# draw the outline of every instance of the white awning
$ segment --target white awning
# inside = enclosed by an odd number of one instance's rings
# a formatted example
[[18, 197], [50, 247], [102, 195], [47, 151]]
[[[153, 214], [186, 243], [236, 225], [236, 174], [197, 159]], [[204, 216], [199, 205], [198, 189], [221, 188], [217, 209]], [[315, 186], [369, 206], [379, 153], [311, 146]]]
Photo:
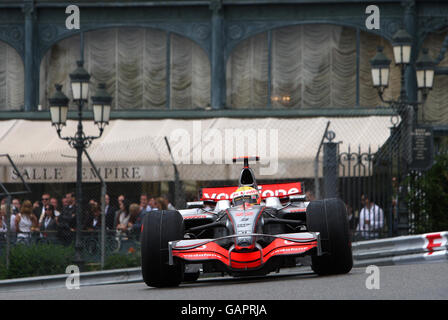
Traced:
[[[371, 117], [335, 118], [316, 117], [312, 118], [271, 118], [251, 119], [219, 118], [196, 120], [168, 119], [162, 120], [112, 120], [106, 128], [102, 137], [94, 141], [87, 150], [106, 181], [171, 181], [175, 178], [172, 162], [164, 137], [168, 140], [182, 180], [236, 180], [242, 166], [231, 164], [232, 157], [248, 155], [258, 155], [261, 159], [260, 163], [252, 166], [259, 179], [298, 179], [314, 177], [314, 159], [327, 123], [331, 121], [329, 129], [336, 133], [335, 142], [340, 142], [340, 152], [346, 152], [349, 145], [358, 152], [358, 145], [361, 152], [374, 152], [388, 139], [390, 132], [390, 116], [369, 116]], [[9, 154], [25, 178], [32, 183], [74, 182], [76, 178], [75, 150], [69, 147], [66, 141], [59, 139], [49, 121], [9, 120], [0, 122], [0, 154]], [[0, 158], [0, 177], [3, 182], [18, 182], [17, 176], [5, 158]], [[90, 182], [98, 182], [85, 156], [83, 181]], [[86, 135], [98, 135], [98, 130], [91, 121], [83, 121]], [[68, 121], [67, 126], [62, 131], [63, 136], [75, 134], [77, 121]]]

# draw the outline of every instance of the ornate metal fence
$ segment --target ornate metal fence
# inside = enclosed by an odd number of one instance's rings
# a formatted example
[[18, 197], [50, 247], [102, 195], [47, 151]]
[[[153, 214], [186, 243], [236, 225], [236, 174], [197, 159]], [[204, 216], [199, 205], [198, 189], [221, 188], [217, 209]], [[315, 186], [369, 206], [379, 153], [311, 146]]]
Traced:
[[392, 187], [393, 177], [389, 166], [385, 163], [376, 158], [377, 153], [372, 153], [370, 147], [367, 152], [362, 152], [360, 147], [354, 150], [349, 146], [347, 152], [339, 153], [338, 159], [339, 171], [339, 195], [346, 204], [349, 217], [349, 223], [352, 234], [354, 240], [377, 238], [392, 236], [394, 233], [394, 205]]
[[[438, 231], [443, 224], [438, 223], [445, 218], [436, 216], [445, 210], [439, 206], [446, 206], [445, 202], [435, 207], [430, 202], [443, 202], [443, 199], [438, 199], [434, 188], [440, 188], [441, 192], [446, 192], [446, 187], [443, 186], [443, 178], [439, 181], [427, 180], [434, 176], [432, 166], [445, 159], [448, 153], [446, 148], [439, 148], [435, 153], [435, 158], [427, 168], [415, 168], [412, 164], [415, 156], [413, 153], [416, 147], [412, 142], [412, 131], [416, 128], [413, 123], [408, 123], [406, 118], [402, 118], [400, 122], [392, 120], [391, 134], [388, 140], [375, 152], [369, 147], [367, 151], [362, 151], [360, 146], [354, 148], [350, 146], [346, 151], [338, 153], [337, 163], [339, 167], [338, 178], [337, 194], [346, 203], [353, 240], [362, 240]], [[444, 164], [438, 163], [439, 169], [443, 171]], [[432, 153], [429, 158], [433, 158]]]

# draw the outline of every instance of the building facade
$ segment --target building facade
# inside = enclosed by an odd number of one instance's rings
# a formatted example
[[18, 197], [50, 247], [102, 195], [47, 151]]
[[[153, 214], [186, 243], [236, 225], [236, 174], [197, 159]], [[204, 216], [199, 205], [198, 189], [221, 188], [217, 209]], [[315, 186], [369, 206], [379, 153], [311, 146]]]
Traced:
[[[17, 120], [45, 121], [49, 124], [48, 99], [55, 93], [55, 84], [62, 84], [65, 94], [71, 98], [68, 74], [75, 69], [77, 60], [82, 60], [91, 77], [90, 92], [100, 83], [105, 83], [108, 93], [113, 97], [111, 119], [128, 121], [232, 118], [236, 119], [271, 118], [301, 119], [323, 117], [391, 117], [396, 112], [382, 102], [372, 84], [370, 60], [374, 57], [378, 46], [384, 47], [384, 52], [393, 62], [392, 37], [402, 27], [409, 33], [413, 42], [411, 60], [404, 77], [406, 94], [413, 101], [419, 100], [414, 65], [423, 48], [428, 48], [430, 56], [437, 62], [434, 86], [424, 105], [418, 107], [418, 121], [432, 127], [437, 138], [448, 134], [448, 59], [445, 53], [448, 47], [448, 1], [398, 0], [361, 1], [345, 0], [287, 0], [283, 1], [257, 0], [118, 1], [114, 0], [81, 1], [31, 0], [16, 1], [0, 0], [0, 117], [5, 135]], [[400, 68], [392, 62], [389, 86], [384, 95], [385, 99], [396, 99], [400, 93]], [[73, 20], [70, 4], [79, 8], [79, 29], [67, 27]], [[69, 119], [76, 117], [75, 106], [70, 106]], [[91, 106], [86, 106], [85, 118], [92, 118]], [[372, 24], [373, 17], [379, 25]]]
[[[326, 109], [349, 109], [355, 113], [362, 109], [374, 109], [382, 105], [370, 81], [370, 61], [379, 45], [384, 46], [386, 55], [392, 58], [391, 41], [393, 34], [403, 26], [413, 38], [412, 62], [416, 60], [423, 47], [429, 47], [431, 56], [439, 61], [434, 89], [422, 111], [422, 119], [431, 123], [448, 124], [444, 73], [448, 60], [444, 55], [447, 44], [446, 35], [448, 4], [437, 1], [220, 1], [80, 1], [76, 3], [46, 0], [0, 1], [0, 75], [0, 107], [2, 118], [15, 117], [42, 118], [33, 112], [48, 109], [48, 99], [54, 91], [54, 83], [61, 83], [68, 87], [68, 75], [74, 68], [76, 60], [84, 59], [86, 68], [92, 74], [92, 87], [99, 82], [106, 82], [108, 92], [114, 97], [112, 118], [119, 117], [139, 117], [206, 116], [248, 114], [239, 110], [256, 109], [266, 110], [264, 114], [295, 114]], [[410, 99], [417, 99], [415, 72], [412, 65], [406, 73], [406, 90]], [[65, 11], [70, 4], [78, 5], [80, 13], [79, 29], [68, 29], [66, 23], [72, 11]], [[392, 67], [390, 87], [385, 98], [397, 96], [399, 92], [399, 69]], [[369, 5], [376, 5], [379, 10], [379, 29], [368, 29]]]

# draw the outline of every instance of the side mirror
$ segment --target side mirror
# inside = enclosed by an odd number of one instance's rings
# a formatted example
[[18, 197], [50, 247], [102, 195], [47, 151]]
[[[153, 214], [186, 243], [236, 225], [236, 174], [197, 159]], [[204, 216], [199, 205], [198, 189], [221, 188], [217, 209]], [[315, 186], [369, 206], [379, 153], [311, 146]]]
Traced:
[[230, 208], [230, 201], [228, 200], [219, 200], [216, 205], [215, 211], [218, 212]]
[[279, 198], [277, 197], [268, 197], [265, 199], [265, 203], [266, 207], [270, 207], [279, 209], [283, 207]]
[[195, 201], [193, 202], [187, 202], [187, 209], [198, 208], [203, 208], [204, 206], [204, 201]]
[[306, 199], [306, 195], [293, 195], [289, 196], [289, 198], [290, 202], [303, 202], [307, 201]]

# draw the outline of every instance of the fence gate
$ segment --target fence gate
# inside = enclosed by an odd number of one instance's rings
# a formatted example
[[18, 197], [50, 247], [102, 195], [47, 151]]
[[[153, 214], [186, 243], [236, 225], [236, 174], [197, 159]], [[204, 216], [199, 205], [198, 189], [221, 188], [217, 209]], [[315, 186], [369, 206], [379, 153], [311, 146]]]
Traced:
[[393, 190], [394, 178], [390, 163], [390, 158], [381, 157], [381, 152], [372, 153], [370, 147], [367, 152], [362, 152], [360, 146], [353, 148], [350, 145], [347, 152], [342, 152], [338, 154], [339, 176], [338, 192], [340, 197], [346, 204], [349, 217], [349, 224], [352, 235], [352, 240], [370, 239], [391, 236], [395, 233], [396, 203]]
[[[417, 184], [424, 171], [414, 170], [413, 165], [417, 157], [413, 154], [415, 150], [415, 132], [422, 129], [415, 125], [413, 115], [410, 111], [401, 113], [401, 121], [392, 117], [392, 124], [391, 133], [386, 142], [374, 153], [370, 149], [363, 153], [360, 146], [354, 148], [349, 146], [347, 152], [338, 152], [339, 175], [338, 194], [346, 204], [349, 216], [350, 227], [354, 240], [368, 239], [411, 234], [416, 231], [415, 224], [422, 225], [421, 221], [417, 221], [416, 217], [421, 215], [418, 211], [424, 200], [423, 193], [420, 198], [414, 196], [420, 191]], [[413, 194], [414, 203], [409, 200]], [[432, 163], [431, 159], [429, 167]]]

